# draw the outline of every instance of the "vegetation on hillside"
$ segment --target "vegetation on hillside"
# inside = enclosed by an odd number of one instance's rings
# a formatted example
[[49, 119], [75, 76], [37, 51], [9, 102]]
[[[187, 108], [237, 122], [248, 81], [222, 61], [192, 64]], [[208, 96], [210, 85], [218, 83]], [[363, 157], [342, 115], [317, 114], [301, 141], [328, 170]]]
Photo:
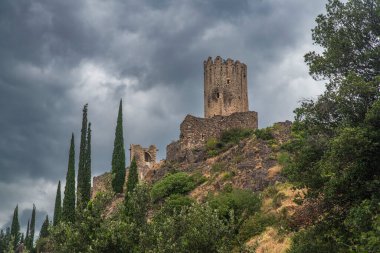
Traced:
[[[96, 194], [95, 198], [89, 200], [82, 197], [87, 194], [81, 178], [87, 178], [91, 162], [90, 155], [91, 130], [85, 118], [86, 105], [83, 114], [82, 136], [79, 166], [81, 170], [77, 189], [80, 212], [75, 207], [74, 135], [71, 140], [68, 168], [61, 216], [60, 182], [58, 186], [53, 227], [47, 216], [35, 246], [34, 241], [36, 209], [34, 205], [31, 220], [28, 224], [25, 239], [20, 231], [17, 206], [14, 212], [12, 227], [0, 233], [0, 253], [14, 251], [18, 244], [24, 242], [28, 252], [245, 252], [282, 250], [290, 253], [337, 252], [380, 252], [380, 41], [380, 2], [376, 0], [349, 0], [344, 3], [337, 0], [328, 0], [325, 13], [316, 18], [317, 25], [313, 31], [313, 41], [324, 50], [321, 54], [312, 51], [304, 56], [313, 78], [327, 80], [326, 91], [315, 100], [304, 100], [296, 111], [290, 141], [284, 144], [277, 142], [275, 126], [259, 130], [231, 129], [223, 133], [220, 138], [211, 138], [204, 144], [207, 155], [208, 170], [202, 174], [199, 170], [178, 171], [187, 165], [177, 167], [151, 184], [139, 183], [136, 161], [132, 160], [124, 198], [116, 205], [118, 199], [125, 188], [125, 156], [122, 121], [122, 104], [120, 100], [112, 161], [112, 187]], [[251, 164], [239, 164], [243, 157], [231, 157], [232, 150], [240, 152], [240, 146], [247, 140], [260, 144], [265, 150], [265, 155], [272, 155], [269, 167], [278, 173], [284, 166], [279, 182], [265, 185], [262, 192], [237, 188], [231, 183], [236, 174], [229, 166], [241, 166], [241, 170], [259, 170]], [[209, 186], [218, 177], [222, 180], [203, 198], [190, 198], [194, 192], [205, 185]], [[259, 151], [250, 153], [250, 157], [260, 157]], [[217, 160], [225, 154], [227, 160]], [[264, 176], [269, 176], [269, 168]]]
[[326, 92], [315, 100], [306, 100], [295, 110], [296, 116], [293, 130], [294, 140], [285, 147], [291, 156], [284, 171], [290, 181], [300, 188], [307, 188], [306, 200], [317, 205], [321, 217], [294, 236], [292, 247], [289, 252], [380, 252], [380, 246], [380, 143], [380, 21], [380, 1], [370, 1], [349, 0], [346, 4], [336, 0], [330, 0], [327, 6], [327, 13], [317, 17], [317, 25], [313, 32], [313, 41], [324, 49], [323, 54], [308, 53], [305, 58], [313, 77], [327, 79]]

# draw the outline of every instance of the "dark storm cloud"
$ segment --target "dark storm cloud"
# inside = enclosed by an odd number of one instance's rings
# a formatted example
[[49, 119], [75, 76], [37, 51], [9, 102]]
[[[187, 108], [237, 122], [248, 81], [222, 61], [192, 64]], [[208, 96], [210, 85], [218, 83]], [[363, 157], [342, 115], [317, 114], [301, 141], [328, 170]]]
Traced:
[[35, 201], [38, 210], [51, 214], [57, 180], [64, 180], [66, 172], [69, 140], [71, 132], [75, 133], [78, 154], [82, 104], [89, 103], [89, 118], [93, 127], [93, 175], [109, 171], [118, 103], [123, 98], [125, 122], [126, 151], [130, 143], [139, 143], [144, 145], [157, 144], [160, 150], [159, 157], [165, 158], [165, 146], [178, 137], [179, 124], [187, 113], [199, 116], [203, 115], [203, 61], [209, 56], [221, 56], [240, 60], [248, 65], [250, 108], [259, 112], [260, 126], [265, 126], [279, 120], [291, 119], [291, 111], [301, 97], [315, 95], [320, 91], [319, 86], [310, 89], [311, 80], [307, 76], [307, 70], [302, 61], [302, 55], [311, 48], [310, 33], [315, 16], [323, 10], [324, 1], [282, 0], [237, 0], [187, 1], [183, 0], [147, 1], [49, 1], [5, 0], [0, 3], [0, 198], [0, 226], [7, 221], [15, 205], [19, 203], [22, 214]]

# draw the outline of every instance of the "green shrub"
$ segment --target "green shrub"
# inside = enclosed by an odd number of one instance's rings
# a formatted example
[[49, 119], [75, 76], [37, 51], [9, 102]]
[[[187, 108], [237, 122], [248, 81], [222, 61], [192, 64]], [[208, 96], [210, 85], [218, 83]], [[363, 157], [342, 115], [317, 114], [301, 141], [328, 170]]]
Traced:
[[151, 190], [151, 194], [153, 202], [156, 202], [174, 194], [185, 194], [189, 192], [195, 188], [198, 184], [202, 183], [201, 177], [197, 176], [191, 176], [183, 172], [179, 172], [177, 173], [168, 175], [159, 181], [154, 184]]
[[172, 215], [176, 212], [179, 213], [184, 207], [188, 207], [192, 205], [194, 202], [190, 197], [176, 194], [175, 194], [173, 195], [172, 195], [166, 199], [164, 204], [161, 209], [162, 210], [160, 211], [166, 215]]
[[235, 128], [223, 132], [220, 137], [221, 138], [217, 139], [213, 137], [209, 138], [206, 143], [206, 148], [207, 154], [210, 158], [211, 157], [215, 156], [226, 150], [233, 145], [238, 144], [241, 140], [251, 136], [255, 132], [251, 129], [245, 129]]
[[251, 136], [255, 132], [251, 129], [245, 129], [235, 128], [223, 132], [220, 139], [221, 143], [226, 144], [237, 144], [241, 140]]
[[209, 150], [215, 149], [217, 145], [218, 141], [215, 137], [210, 137], [206, 142], [206, 148]]
[[274, 139], [274, 137], [272, 133], [272, 128], [268, 127], [266, 128], [254, 130], [256, 131], [254, 133], [258, 139], [265, 140], [270, 140]]
[[280, 165], [285, 166], [290, 163], [290, 157], [289, 153], [285, 152], [279, 152], [277, 156], [277, 160]]
[[266, 228], [267, 227], [272, 225], [276, 223], [276, 218], [272, 215], [267, 215], [259, 212], [249, 217], [242, 225], [239, 231], [238, 237], [239, 241], [245, 242], [245, 241], [249, 239], [253, 236], [261, 234]]
[[222, 217], [229, 219], [230, 217], [230, 213], [232, 210], [237, 218], [243, 218], [242, 216], [246, 217], [256, 212], [260, 209], [261, 205], [261, 200], [259, 196], [255, 193], [248, 190], [234, 189], [230, 192], [221, 192], [217, 195], [210, 196], [208, 200], [209, 204], [212, 208], [217, 209]]

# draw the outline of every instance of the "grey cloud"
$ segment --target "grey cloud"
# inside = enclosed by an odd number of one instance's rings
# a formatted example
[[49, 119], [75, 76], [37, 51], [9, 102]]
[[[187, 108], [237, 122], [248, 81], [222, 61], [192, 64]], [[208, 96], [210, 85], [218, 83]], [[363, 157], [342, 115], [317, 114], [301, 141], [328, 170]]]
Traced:
[[[299, 94], [316, 95], [316, 89], [308, 88], [307, 69], [296, 64], [285, 68], [287, 56], [298, 55], [293, 61], [302, 62], [304, 44], [311, 44], [310, 33], [316, 15], [323, 11], [324, 1], [282, 0], [266, 0], [158, 1], [76, 1], [72, 0], [64, 1], [18, 1], [4, 0], [0, 5], [0, 182], [15, 183], [22, 179], [35, 180], [44, 179], [55, 185], [58, 180], [63, 180], [66, 175], [69, 140], [71, 132], [75, 133], [78, 154], [82, 104], [89, 103], [89, 119], [93, 125], [93, 174], [97, 175], [110, 169], [114, 132], [119, 98], [124, 100], [126, 148], [130, 143], [157, 144], [160, 150], [159, 157], [165, 158], [165, 146], [172, 140], [178, 138], [180, 123], [186, 114], [203, 116], [203, 61], [209, 56], [239, 59], [248, 65], [249, 88], [251, 109], [259, 112], [260, 126], [265, 126], [279, 120], [291, 119], [291, 112], [299, 99]], [[0, 213], [6, 212], [11, 214], [14, 206], [0, 206]], [[11, 195], [1, 197], [1, 203], [14, 203], [7, 200], [17, 197]], [[43, 204], [54, 201], [50, 195]], [[0, 183], [0, 193], [5, 185]], [[20, 184], [20, 191], [27, 190]]]

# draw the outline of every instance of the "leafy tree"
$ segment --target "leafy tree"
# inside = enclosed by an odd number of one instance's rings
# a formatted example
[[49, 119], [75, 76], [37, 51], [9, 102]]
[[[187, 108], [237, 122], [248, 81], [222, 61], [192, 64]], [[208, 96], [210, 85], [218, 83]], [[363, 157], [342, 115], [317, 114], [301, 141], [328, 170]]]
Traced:
[[48, 215], [46, 215], [46, 218], [42, 225], [40, 232], [40, 236], [38, 237], [43, 238], [49, 237], [48, 236], [49, 234], [48, 230], [49, 226], [49, 222]]
[[358, 252], [360, 247], [366, 252], [375, 252], [380, 243], [374, 234], [379, 224], [375, 222], [380, 212], [378, 204], [380, 200], [380, 170], [380, 132], [379, 128], [380, 116], [380, 61], [379, 55], [380, 51], [379, 30], [380, 10], [379, 1], [367, 0], [350, 0], [345, 3], [335, 0], [330, 0], [327, 6], [327, 14], [318, 16], [317, 26], [313, 31], [313, 40], [325, 49], [321, 56], [313, 52], [305, 56], [312, 75], [330, 79], [325, 92], [316, 100], [306, 100], [295, 110], [296, 118], [293, 128], [294, 139], [286, 146], [291, 155], [284, 169], [285, 174], [298, 188], [307, 188], [306, 199], [317, 204], [323, 215], [313, 226], [295, 236], [290, 252]]
[[82, 210], [85, 206], [86, 205], [86, 201], [85, 190], [87, 182], [86, 177], [86, 161], [87, 157], [86, 153], [87, 143], [87, 110], [88, 104], [85, 104], [83, 110], [81, 136], [79, 155], [78, 174], [77, 181], [77, 206], [78, 210]]
[[14, 249], [19, 242], [20, 240], [20, 225], [18, 215], [18, 204], [14, 210], [14, 212], [11, 227], [11, 235], [14, 239]]
[[75, 153], [74, 138], [74, 134], [72, 134], [72, 135], [69, 154], [68, 169], [66, 177], [66, 183], [64, 193], [63, 205], [62, 210], [62, 220], [68, 222], [74, 222], [75, 220]]
[[231, 252], [233, 244], [231, 242], [230, 224], [220, 219], [217, 211], [205, 204], [203, 205], [195, 204], [189, 207], [185, 207], [179, 212], [169, 216], [165, 215], [155, 217], [150, 226], [149, 234], [142, 239], [141, 246], [145, 248], [140, 252], [216, 252]]
[[112, 184], [113, 190], [117, 193], [122, 193], [125, 180], [125, 153], [124, 144], [122, 118], [122, 100], [120, 100], [119, 110], [118, 114], [117, 123], [115, 134], [114, 146], [112, 160], [112, 171], [113, 177]]
[[380, 20], [380, 3], [376, 0], [350, 0], [344, 3], [338, 0], [329, 0], [326, 6], [327, 14], [320, 14], [316, 19], [317, 25], [312, 31], [312, 37], [315, 44], [323, 48], [323, 53], [310, 52], [305, 55], [305, 61], [309, 66], [310, 74], [315, 78], [339, 78], [353, 72], [367, 81], [373, 80], [376, 76], [380, 75], [380, 64], [379, 60], [380, 56], [379, 44], [380, 30], [379, 26]]
[[55, 202], [54, 214], [53, 225], [56, 226], [61, 220], [62, 211], [61, 196], [61, 182], [59, 181], [57, 188], [57, 190]]

